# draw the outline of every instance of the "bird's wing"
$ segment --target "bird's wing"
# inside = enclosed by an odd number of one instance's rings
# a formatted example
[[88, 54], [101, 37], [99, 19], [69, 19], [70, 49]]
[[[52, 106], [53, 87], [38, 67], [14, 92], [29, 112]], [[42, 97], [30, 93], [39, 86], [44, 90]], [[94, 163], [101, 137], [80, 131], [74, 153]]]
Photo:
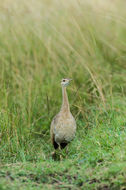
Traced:
[[54, 138], [54, 128], [57, 123], [59, 116], [59, 114], [57, 114], [52, 120], [50, 128], [50, 133], [52, 142], [53, 144]]

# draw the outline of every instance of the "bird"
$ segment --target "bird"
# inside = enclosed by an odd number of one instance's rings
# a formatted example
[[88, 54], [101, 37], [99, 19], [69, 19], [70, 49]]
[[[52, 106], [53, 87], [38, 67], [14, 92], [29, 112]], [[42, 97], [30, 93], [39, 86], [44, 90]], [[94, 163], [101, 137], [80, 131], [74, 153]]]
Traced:
[[71, 115], [70, 108], [67, 93], [66, 88], [69, 84], [72, 79], [66, 78], [65, 78], [61, 80], [62, 94], [62, 103], [61, 108], [59, 112], [52, 120], [50, 128], [51, 141], [55, 150], [59, 149], [61, 150], [63, 149], [74, 139], [76, 131], [76, 123], [75, 119], [72, 114]]

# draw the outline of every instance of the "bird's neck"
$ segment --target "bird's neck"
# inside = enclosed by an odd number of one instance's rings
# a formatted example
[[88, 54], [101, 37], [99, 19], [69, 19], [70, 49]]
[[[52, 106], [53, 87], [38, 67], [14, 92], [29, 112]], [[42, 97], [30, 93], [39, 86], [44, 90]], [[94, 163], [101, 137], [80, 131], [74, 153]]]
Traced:
[[69, 112], [70, 111], [68, 98], [67, 94], [66, 87], [62, 87], [62, 99], [63, 97], [62, 104], [61, 111], [65, 112]]

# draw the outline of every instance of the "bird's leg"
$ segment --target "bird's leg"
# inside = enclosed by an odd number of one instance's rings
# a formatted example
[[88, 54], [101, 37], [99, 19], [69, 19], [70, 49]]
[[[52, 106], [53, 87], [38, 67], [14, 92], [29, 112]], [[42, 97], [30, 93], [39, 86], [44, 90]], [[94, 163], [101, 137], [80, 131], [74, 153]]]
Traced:
[[53, 151], [51, 154], [52, 157], [55, 161], [56, 157], [56, 151]]
[[61, 162], [63, 158], [61, 154], [61, 147], [59, 143], [60, 156], [60, 160]]
[[67, 159], [68, 151], [68, 146], [67, 146], [65, 151], [66, 157]]

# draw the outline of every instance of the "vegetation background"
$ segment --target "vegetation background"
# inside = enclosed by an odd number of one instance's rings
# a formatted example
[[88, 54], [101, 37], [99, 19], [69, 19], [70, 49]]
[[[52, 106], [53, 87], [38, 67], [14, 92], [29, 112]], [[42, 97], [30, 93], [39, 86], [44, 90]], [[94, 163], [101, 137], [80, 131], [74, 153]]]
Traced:
[[[57, 0], [12, 0], [0, 1], [0, 190], [5, 190], [22, 189], [26, 190], [49, 189], [73, 189], [122, 190], [126, 189], [126, 0], [84, 0], [65, 0], [61, 1]], [[69, 77], [74, 79], [68, 89], [69, 99], [72, 113], [75, 117], [77, 122], [77, 132], [75, 140], [69, 146], [68, 153], [62, 152], [64, 158], [61, 162], [52, 160], [51, 155], [53, 148], [50, 141], [49, 130], [52, 117], [59, 111], [61, 103], [61, 93], [60, 80], [65, 77]]]

